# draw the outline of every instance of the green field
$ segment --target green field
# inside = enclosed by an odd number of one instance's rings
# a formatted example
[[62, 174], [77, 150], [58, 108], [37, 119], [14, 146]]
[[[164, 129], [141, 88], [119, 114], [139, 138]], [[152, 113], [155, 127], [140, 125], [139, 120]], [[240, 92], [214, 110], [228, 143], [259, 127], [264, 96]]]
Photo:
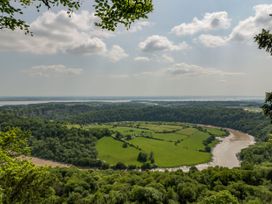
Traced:
[[[218, 137], [225, 136], [226, 132], [222, 129], [209, 127], [199, 127], [188, 124], [176, 123], [132, 122], [122, 122], [120, 123], [94, 124], [82, 127], [87, 129], [94, 128], [109, 128], [112, 132], [112, 137], [104, 137], [97, 142], [96, 148], [98, 152], [98, 158], [114, 166], [117, 162], [121, 162], [127, 165], [132, 165], [141, 166], [141, 163], [137, 161], [137, 159], [139, 152], [143, 152], [149, 155], [153, 152], [155, 160], [155, 164], [161, 167], [175, 167], [185, 165], [193, 165], [210, 161], [212, 156], [210, 152], [206, 151], [203, 142], [212, 135]], [[218, 142], [215, 140], [207, 146], [212, 147]], [[124, 143], [128, 143], [128, 147], [124, 147]]]

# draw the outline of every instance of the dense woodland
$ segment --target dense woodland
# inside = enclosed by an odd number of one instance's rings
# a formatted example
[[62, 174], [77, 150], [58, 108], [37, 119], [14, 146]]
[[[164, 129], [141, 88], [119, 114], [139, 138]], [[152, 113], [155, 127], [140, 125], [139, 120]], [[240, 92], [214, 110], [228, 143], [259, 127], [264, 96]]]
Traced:
[[32, 135], [29, 140], [29, 145], [32, 149], [31, 153], [35, 156], [46, 159], [49, 159], [57, 161], [71, 164], [79, 166], [98, 167], [104, 166], [102, 162], [96, 159], [97, 157], [97, 153], [95, 147], [96, 142], [99, 138], [110, 135], [109, 130], [105, 129], [99, 129], [85, 130], [78, 128], [68, 128], [62, 124], [57, 122], [42, 120], [44, 119], [32, 118], [16, 117], [13, 115], [0, 115], [0, 124], [2, 130], [6, 130], [12, 127], [17, 127], [24, 131], [30, 131]]
[[271, 131], [270, 121], [261, 113], [252, 112], [243, 110], [246, 107], [260, 107], [263, 103], [253, 102], [164, 102], [142, 103], [137, 102], [125, 103], [98, 103], [56, 103], [21, 106], [9, 106], [0, 108], [0, 112], [6, 114], [11, 114], [17, 116], [36, 117], [48, 120], [80, 124], [101, 123], [119, 121], [153, 121], [186, 122], [200, 124], [205, 124], [214, 125], [231, 128], [243, 131], [253, 135], [259, 140], [263, 141], [267, 140], [267, 132]]
[[[0, 107], [0, 161], [2, 165], [0, 171], [0, 203], [88, 203], [107, 203], [111, 204], [124, 203], [191, 203], [210, 204], [215, 203], [229, 204], [234, 203], [261, 204], [272, 203], [272, 176], [271, 141], [270, 136], [271, 128], [270, 121], [263, 116], [261, 112], [245, 111], [245, 107], [258, 107], [262, 104], [254, 103], [220, 102], [168, 103], [164, 102], [158, 105], [150, 105], [138, 103], [116, 104], [97, 103], [85, 104], [52, 104]], [[241, 168], [230, 169], [224, 168], [211, 168], [198, 172], [193, 166], [189, 173], [177, 172], [130, 171], [108, 170], [81, 170], [76, 168], [54, 169], [38, 168], [25, 161], [18, 161], [14, 156], [30, 151], [26, 146], [30, 145], [32, 155], [54, 160], [65, 162], [80, 166], [108, 168], [108, 166], [97, 159], [95, 144], [98, 139], [112, 133], [107, 129], [96, 129], [86, 130], [78, 128], [68, 128], [67, 124], [75, 123], [82, 124], [93, 122], [125, 121], [127, 120], [174, 121], [209, 124], [233, 128], [244, 131], [256, 136], [258, 143], [242, 151], [239, 157], [243, 160]], [[119, 169], [124, 168], [120, 163]]]
[[163, 173], [155, 172], [113, 171], [109, 170], [105, 171], [81, 171], [77, 169], [51, 169], [50, 174], [54, 177], [53, 194], [49, 203], [76, 203], [80, 204], [87, 203], [144, 203], [160, 204], [161, 203], [196, 203], [205, 204], [218, 203], [227, 204], [246, 203], [250, 204], [267, 203], [272, 203], [272, 168], [265, 168], [253, 169], [249, 170], [243, 169], [235, 169], [231, 170], [224, 168], [216, 168], [205, 170], [201, 172], [197, 171], [192, 168], [189, 173], [184, 173], [180, 171], [171, 173], [167, 172]]

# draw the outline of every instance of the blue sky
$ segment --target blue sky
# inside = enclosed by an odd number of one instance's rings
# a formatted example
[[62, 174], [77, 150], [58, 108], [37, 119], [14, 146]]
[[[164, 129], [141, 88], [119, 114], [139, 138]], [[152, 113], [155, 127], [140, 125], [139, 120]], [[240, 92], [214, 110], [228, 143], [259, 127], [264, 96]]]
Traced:
[[30, 9], [26, 11], [25, 19], [31, 24], [31, 29], [34, 33], [34, 37], [26, 36], [20, 32], [0, 31], [0, 96], [173, 96], [202, 95], [216, 96], [220, 95], [263, 96], [264, 92], [271, 91], [272, 57], [257, 48], [253, 41], [253, 36], [264, 27], [270, 29], [272, 28], [272, 18], [267, 15], [272, 12], [272, 5], [269, 1], [253, 0], [244, 1], [230, 0], [207, 0], [203, 1], [189, 0], [171, 0], [171, 4], [164, 0], [154, 1], [155, 9], [148, 19], [135, 23], [128, 32], [121, 27], [114, 33], [103, 31], [93, 25], [97, 20], [92, 13], [91, 4], [85, 4], [70, 20], [62, 9], [37, 13]]

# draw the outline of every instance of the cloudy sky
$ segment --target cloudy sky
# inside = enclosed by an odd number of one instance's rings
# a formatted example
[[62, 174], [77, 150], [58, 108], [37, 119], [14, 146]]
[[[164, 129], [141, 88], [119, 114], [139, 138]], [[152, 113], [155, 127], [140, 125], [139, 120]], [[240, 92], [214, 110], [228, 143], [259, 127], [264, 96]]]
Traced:
[[272, 11], [271, 1], [265, 0], [249, 0], [245, 1], [229, 0], [171, 0], [171, 2], [163, 0], [154, 0], [155, 9], [148, 20], [135, 23], [128, 32], [121, 27], [114, 33], [100, 30], [93, 25], [98, 20], [94, 17], [91, 4], [84, 4], [80, 11], [73, 14], [72, 18], [68, 18], [64, 10], [43, 11], [38, 14], [28, 9], [25, 18], [30, 24], [34, 37], [26, 36], [20, 32], [0, 31], [0, 96], [190, 96], [217, 96], [221, 95], [236, 96], [263, 96], [264, 92], [272, 90], [272, 57], [263, 51], [257, 49], [252, 37], [263, 28], [272, 29], [272, 18], [268, 16]]

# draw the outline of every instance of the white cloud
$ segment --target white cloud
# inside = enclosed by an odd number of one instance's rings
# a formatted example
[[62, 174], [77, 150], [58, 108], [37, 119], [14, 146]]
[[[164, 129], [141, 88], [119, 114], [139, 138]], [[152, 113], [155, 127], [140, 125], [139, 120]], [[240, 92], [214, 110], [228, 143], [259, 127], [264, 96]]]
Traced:
[[134, 61], [143, 62], [147, 62], [151, 60], [147, 57], [138, 56], [140, 57], [136, 57], [135, 56]]
[[186, 35], [191, 35], [195, 34], [199, 32], [205, 32], [218, 29], [225, 29], [229, 28], [231, 24], [231, 20], [228, 16], [228, 13], [224, 11], [220, 11], [222, 12], [206, 13], [205, 15], [202, 19], [194, 18], [191, 23], [183, 23], [172, 28], [171, 32], [179, 36]]
[[166, 51], [173, 51], [184, 50], [189, 48], [189, 45], [185, 42], [183, 42], [177, 45], [170, 41], [169, 41], [167, 37], [158, 35], [154, 35], [150, 36], [145, 40], [144, 41], [139, 43], [139, 48], [143, 51], [147, 52]]
[[57, 76], [72, 76], [79, 75], [81, 74], [83, 70], [78, 68], [69, 68], [64, 65], [60, 65], [62, 64], [58, 65], [43, 65], [35, 66], [29, 69], [24, 71], [27, 75], [32, 76], [48, 77]]
[[173, 63], [175, 61], [174, 58], [168, 55], [165, 54], [161, 56], [161, 61], [163, 61], [169, 63]]
[[124, 50], [124, 49], [117, 45], [113, 45], [111, 50], [106, 53], [107, 56], [114, 62], [116, 62], [124, 58], [128, 57], [128, 55]]
[[[60, 11], [56, 13], [49, 11], [45, 12], [34, 21], [30, 24], [30, 28], [34, 35], [33, 37], [24, 35], [23, 32], [18, 31], [16, 32], [11, 31], [1, 32], [0, 35], [0, 50], [12, 50], [22, 52], [29, 52], [37, 54], [46, 54], [65, 53], [77, 47], [78, 47], [81, 51], [84, 46], [86, 54], [93, 53], [97, 51], [101, 52], [101, 46], [104, 46], [101, 37], [109, 37], [110, 34], [106, 32], [103, 34], [95, 28], [93, 24], [94, 24], [96, 17], [92, 14], [86, 11], [83, 11], [77, 14], [75, 12], [70, 19], [66, 11]], [[89, 44], [85, 47], [86, 42]]]
[[192, 77], [199, 76], [209, 76], [213, 75], [220, 76], [236, 76], [243, 75], [243, 73], [235, 72], [228, 72], [216, 69], [210, 68], [205, 68], [197, 65], [182, 63], [177, 63], [179, 64], [175, 64], [174, 67], [168, 68], [166, 72], [168, 74], [172, 76], [178, 77], [179, 76], [194, 76]]
[[76, 54], [86, 54], [84, 55], [91, 54], [96, 54], [103, 53], [107, 51], [106, 45], [101, 39], [94, 37], [96, 38], [90, 38], [85, 42], [81, 44], [79, 44], [67, 49], [66, 52]]
[[272, 20], [271, 16], [268, 15], [272, 13], [272, 4], [268, 5], [269, 4], [261, 4], [263, 5], [258, 5], [254, 7], [255, 13], [255, 15], [248, 18], [240, 22], [233, 30], [229, 37], [231, 39], [229, 40], [238, 41], [243, 41], [253, 37], [256, 34], [261, 31], [262, 28], [272, 29]]
[[225, 82], [228, 77], [238, 77], [244, 75], [244, 73], [238, 72], [231, 72], [220, 70], [213, 68], [207, 68], [200, 66], [192, 64], [182, 63], [175, 63], [177, 64], [173, 64], [167, 68], [162, 69], [158, 69], [155, 71], [147, 71], [139, 73], [131, 74], [127, 74], [113, 75], [110, 77], [115, 78], [165, 78], [172, 79], [184, 77], [215, 77], [213, 76], [218, 77], [218, 79], [222, 81], [223, 79]]
[[219, 36], [211, 35], [207, 34], [203, 34], [199, 36], [198, 39], [200, 43], [207, 47], [218, 47], [226, 45], [228, 40], [226, 38]]
[[34, 35], [33, 37], [24, 35], [22, 31], [2, 31], [0, 34], [0, 50], [5, 51], [28, 52], [36, 54], [47, 54], [66, 53], [84, 55], [91, 55], [95, 54], [112, 57], [105, 53], [112, 53], [112, 51], [107, 49], [107, 47], [103, 39], [113, 36], [113, 34], [107, 31], [103, 31], [95, 27], [94, 23], [97, 21], [97, 17], [87, 11], [82, 11], [78, 13], [73, 13], [71, 19], [67, 14], [67, 12], [62, 10], [56, 13], [49, 11], [45, 12], [30, 24], [30, 29]]
[[148, 27], [152, 25], [150, 22], [146, 21], [139, 21], [141, 22], [137, 22], [133, 24], [129, 30], [129, 32], [138, 32], [145, 28], [146, 27]]
[[175, 61], [173, 57], [167, 54], [155, 53], [150, 54], [152, 55], [148, 55], [148, 57], [138, 56], [140, 57], [136, 57], [135, 56], [134, 61], [141, 62], [147, 62], [152, 61], [162, 63], [160, 62], [173, 63]]
[[[253, 37], [257, 34], [264, 28], [268, 29], [272, 29], [272, 19], [269, 15], [272, 11], [272, 4], [268, 5], [269, 4], [262, 4], [254, 7], [255, 13], [255, 15], [249, 17], [244, 20], [239, 22], [237, 26], [233, 28], [232, 32], [227, 36], [216, 36], [212, 35], [204, 36], [203, 38], [203, 35], [199, 37], [199, 41], [206, 46], [212, 47], [216, 47], [223, 46], [231, 42], [251, 42], [253, 41]], [[210, 42], [206, 42], [205, 40], [209, 41]]]

